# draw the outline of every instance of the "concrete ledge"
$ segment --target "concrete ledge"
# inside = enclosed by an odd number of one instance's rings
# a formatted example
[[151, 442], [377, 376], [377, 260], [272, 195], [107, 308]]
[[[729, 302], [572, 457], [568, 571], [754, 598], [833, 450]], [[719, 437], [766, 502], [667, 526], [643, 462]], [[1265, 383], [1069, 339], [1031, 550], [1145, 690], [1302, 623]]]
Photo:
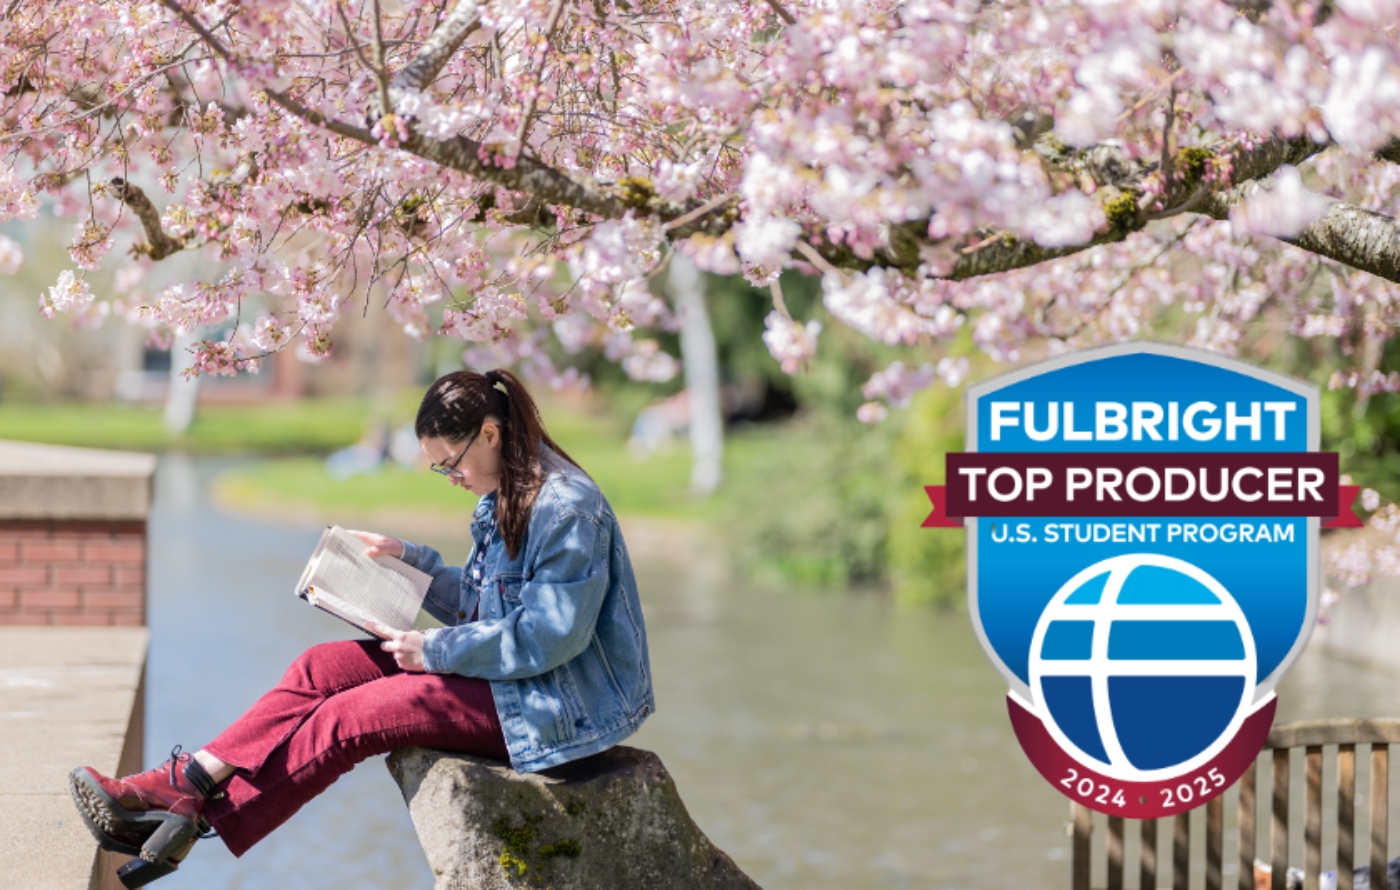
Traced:
[[0, 519], [146, 520], [150, 509], [153, 476], [157, 462], [153, 455], [16, 442], [0, 440]]
[[143, 681], [148, 639], [146, 628], [34, 628], [0, 628], [0, 751], [0, 826], [0, 887], [74, 890], [115, 886], [116, 858], [102, 854], [79, 817], [68, 792], [67, 773], [76, 766], [89, 765], [110, 775], [138, 770], [142, 745]]

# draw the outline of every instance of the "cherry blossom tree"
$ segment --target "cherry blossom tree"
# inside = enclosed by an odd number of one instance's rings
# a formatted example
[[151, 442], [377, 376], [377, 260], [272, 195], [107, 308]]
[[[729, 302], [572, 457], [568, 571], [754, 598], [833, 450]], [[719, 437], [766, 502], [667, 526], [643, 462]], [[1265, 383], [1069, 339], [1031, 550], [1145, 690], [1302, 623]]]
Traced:
[[[44, 206], [77, 220], [69, 270], [41, 301], [43, 312], [119, 312], [154, 325], [159, 337], [201, 322], [247, 322], [230, 340], [200, 345], [196, 370], [230, 372], [294, 341], [313, 356], [330, 349], [336, 318], [382, 284], [390, 317], [414, 337], [429, 334], [428, 305], [443, 303], [442, 333], [543, 357], [526, 328], [550, 326], [569, 347], [601, 340], [640, 377], [673, 374], [676, 364], [632, 332], [672, 321], [645, 284], [677, 249], [711, 272], [740, 272], [765, 285], [790, 265], [821, 274], [830, 315], [885, 343], [935, 344], [969, 322], [983, 351], [1011, 359], [1028, 340], [1068, 346], [1133, 335], [1155, 305], [1174, 303], [1200, 319], [1194, 342], [1226, 351], [1266, 305], [1285, 306], [1300, 336], [1387, 331], [1400, 269], [1393, 203], [1400, 170], [1400, 57], [1394, 0], [1307, 3], [1201, 0], [1102, 3], [858, 2], [429, 2], [425, 0], [166, 0], [143, 2], [10, 2], [1, 17], [0, 218], [26, 218]], [[190, 249], [204, 252], [219, 274], [143, 295], [134, 282], [149, 265]], [[793, 369], [814, 349], [820, 326], [788, 316], [778, 293], [765, 341]], [[105, 261], [124, 266], [118, 294], [96, 300], [83, 275]], [[915, 384], [959, 373], [937, 363], [902, 370]], [[1357, 370], [1356, 386], [1394, 389], [1398, 381]], [[264, 314], [243, 318], [245, 299], [264, 294]], [[0, 245], [6, 267], [19, 263], [16, 244]], [[107, 259], [120, 241], [131, 259]]]
[[[1400, 0], [700, 0], [7, 0], [0, 11], [0, 222], [49, 211], [75, 220], [71, 269], [40, 299], [44, 314], [122, 315], [149, 326], [158, 342], [199, 325], [232, 324], [232, 336], [196, 346], [194, 372], [232, 373], [283, 347], [313, 358], [331, 351], [336, 321], [346, 311], [382, 311], [410, 335], [460, 337], [473, 361], [510, 363], [561, 382], [545, 348], [551, 336], [570, 353], [594, 345], [638, 379], [666, 379], [679, 367], [654, 336], [676, 326], [671, 308], [647, 286], [678, 250], [706, 272], [744, 275], [773, 292], [764, 340], [783, 367], [796, 372], [818, 344], [821, 322], [789, 314], [776, 281], [785, 267], [820, 276], [830, 318], [885, 343], [921, 347], [922, 360], [895, 363], [870, 379], [862, 419], [876, 420], [923, 385], [959, 382], [968, 364], [946, 350], [957, 334], [997, 361], [1151, 333], [1166, 312], [1196, 346], [1236, 353], [1265, 321], [1294, 336], [1342, 342], [1351, 362], [1330, 383], [1364, 393], [1400, 390], [1400, 377], [1375, 363], [1400, 311], [1400, 138]], [[152, 265], [187, 250], [207, 256], [209, 275], [146, 294], [138, 279]], [[104, 263], [118, 270], [110, 293], [95, 294], [86, 275]], [[20, 263], [18, 245], [0, 237], [0, 269]]]

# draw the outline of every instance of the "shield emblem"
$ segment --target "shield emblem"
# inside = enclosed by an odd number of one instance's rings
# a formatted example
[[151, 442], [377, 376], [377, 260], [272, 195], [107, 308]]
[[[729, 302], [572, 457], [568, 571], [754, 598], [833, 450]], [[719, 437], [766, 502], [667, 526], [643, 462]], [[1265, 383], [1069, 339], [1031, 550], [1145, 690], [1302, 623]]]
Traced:
[[969, 607], [981, 645], [1011, 687], [1007, 702], [1018, 738], [1037, 768], [1069, 797], [1109, 814], [1148, 819], [1183, 812], [1219, 794], [1254, 761], [1272, 724], [1275, 686], [1304, 647], [1316, 620], [1319, 598], [1318, 517], [1337, 515], [1335, 455], [1320, 455], [1319, 392], [1306, 383], [1215, 354], [1163, 344], [1132, 343], [1064, 355], [970, 387], [967, 396], [968, 455], [949, 455], [949, 513], [966, 517]]

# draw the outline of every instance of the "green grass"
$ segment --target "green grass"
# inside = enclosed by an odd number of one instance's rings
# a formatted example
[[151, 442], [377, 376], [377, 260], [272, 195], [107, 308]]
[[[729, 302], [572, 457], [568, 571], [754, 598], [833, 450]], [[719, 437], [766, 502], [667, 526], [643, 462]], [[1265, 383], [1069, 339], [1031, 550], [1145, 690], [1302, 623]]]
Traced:
[[[407, 470], [395, 467], [338, 481], [327, 474], [320, 458], [294, 457], [262, 460], [229, 471], [218, 481], [217, 494], [224, 505], [263, 513], [288, 508], [332, 519], [339, 516], [369, 516], [382, 511], [458, 514], [469, 510], [476, 500], [425, 469]], [[626, 450], [627, 425], [608, 414], [587, 413], [557, 405], [541, 406], [551, 436], [589, 473], [619, 514], [674, 519], [711, 519], [717, 515], [719, 499], [698, 499], [689, 492], [691, 465], [689, 450], [681, 444], [642, 460], [632, 458]], [[746, 463], [756, 448], [774, 448], [773, 444], [734, 438], [728, 444], [726, 464]]]
[[250, 453], [325, 453], [355, 442], [363, 435], [371, 409], [367, 401], [348, 399], [321, 399], [296, 402], [268, 402], [255, 404], [201, 406], [191, 429], [183, 436], [171, 437], [162, 429], [161, 408], [113, 404], [66, 403], [41, 405], [17, 403], [0, 403], [0, 438], [86, 447], [144, 451], [175, 449], [208, 454]]
[[[269, 458], [228, 471], [217, 481], [218, 496], [224, 505], [261, 512], [290, 508], [328, 517], [343, 515], [363, 516], [386, 510], [448, 514], [469, 512], [476, 499], [425, 469], [408, 470], [397, 467], [337, 480], [326, 474], [323, 461], [314, 457]], [[688, 492], [689, 455], [679, 452], [633, 463], [620, 445], [615, 453], [561, 444], [588, 471], [618, 513], [675, 518], [699, 518], [709, 507], [695, 501]]]
[[[226, 505], [265, 512], [288, 507], [319, 515], [368, 514], [384, 510], [422, 510], [434, 513], [460, 513], [475, 500], [425, 470], [388, 469], [343, 480], [332, 479], [324, 470], [322, 456], [361, 439], [375, 414], [374, 405], [362, 399], [316, 399], [293, 402], [201, 406], [189, 433], [175, 438], [163, 432], [160, 407], [71, 403], [43, 405], [0, 402], [0, 439], [136, 451], [180, 450], [200, 454], [255, 454], [265, 458], [229, 472], [220, 480], [218, 495]], [[689, 493], [690, 456], [687, 447], [677, 446], [644, 460], [634, 460], [625, 449], [629, 419], [607, 411], [593, 412], [549, 400], [547, 393], [540, 403], [550, 434], [590, 473], [618, 512], [655, 517], [700, 518], [713, 514], [714, 500], [698, 500]], [[419, 394], [406, 393], [390, 405], [394, 422], [409, 422]], [[745, 453], [745, 444], [733, 443], [729, 458]]]

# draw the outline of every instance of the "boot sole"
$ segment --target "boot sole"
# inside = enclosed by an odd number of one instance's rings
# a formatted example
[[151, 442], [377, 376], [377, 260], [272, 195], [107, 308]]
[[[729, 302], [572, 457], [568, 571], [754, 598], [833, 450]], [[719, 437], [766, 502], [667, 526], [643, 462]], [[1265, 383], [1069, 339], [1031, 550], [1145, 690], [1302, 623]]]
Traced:
[[[102, 848], [129, 856], [140, 856], [142, 843], [153, 833], [159, 823], [152, 820], [139, 820], [140, 814], [127, 811], [118, 805], [91, 777], [86, 768], [77, 768], [69, 774], [70, 791], [82, 820]], [[138, 844], [127, 843], [115, 837], [117, 833], [144, 836]]]
[[[199, 827], [189, 819], [164, 811], [127, 811], [96, 782], [86, 768], [79, 767], [69, 773], [70, 789], [78, 810], [89, 830], [104, 849], [140, 858], [151, 863], [163, 863], [174, 853], [188, 849], [188, 845], [199, 833]], [[135, 844], [118, 839], [117, 834], [138, 836], [141, 840]]]

